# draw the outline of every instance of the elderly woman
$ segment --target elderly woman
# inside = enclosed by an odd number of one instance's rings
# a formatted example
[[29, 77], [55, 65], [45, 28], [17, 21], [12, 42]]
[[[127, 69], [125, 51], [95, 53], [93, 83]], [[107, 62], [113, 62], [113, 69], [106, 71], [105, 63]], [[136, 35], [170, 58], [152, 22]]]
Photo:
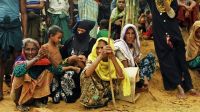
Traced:
[[11, 96], [13, 99], [16, 105], [17, 109], [21, 110], [22, 111], [26, 111], [30, 109], [24, 105], [30, 101], [34, 101], [35, 102], [35, 106], [40, 106], [38, 107], [44, 106], [47, 102], [47, 97], [50, 93], [50, 84], [52, 80], [53, 74], [49, 71], [56, 71], [51, 66], [51, 64], [48, 59], [44, 58], [43, 57], [48, 54], [46, 54], [46, 50], [47, 49], [43, 48], [40, 49], [39, 43], [37, 41], [30, 38], [27, 38], [23, 40], [23, 47], [21, 56], [18, 57], [14, 65], [13, 76], [12, 87], [11, 92]]
[[[110, 91], [110, 85], [109, 81], [110, 79], [109, 75], [110, 75], [113, 81], [116, 82], [120, 82], [121, 86], [120, 86], [123, 92], [123, 95], [126, 96], [130, 95], [131, 91], [129, 78], [127, 76], [126, 72], [124, 72], [124, 69], [122, 63], [115, 57], [112, 49], [114, 48], [113, 41], [110, 42], [110, 47], [108, 44], [108, 39], [106, 38], [99, 38], [95, 44], [92, 49], [92, 51], [88, 58], [88, 60], [86, 66], [81, 75], [80, 81], [81, 85], [81, 95], [80, 100], [81, 104], [85, 106], [86, 107], [100, 107], [106, 105], [106, 104], [109, 100], [111, 92]], [[117, 93], [117, 83], [114, 84], [115, 93]]]
[[140, 44], [138, 32], [136, 26], [135, 26], [132, 24], [128, 24], [124, 26], [121, 33], [121, 38], [115, 41], [114, 45], [116, 50], [116, 55], [125, 67], [135, 67], [137, 62], [138, 65], [139, 63], [140, 69], [140, 75], [141, 81], [140, 86], [141, 84], [147, 87], [148, 85], [148, 81], [151, 77], [153, 72], [154, 72], [155, 68], [155, 59], [153, 55], [152, 54], [148, 54], [145, 58], [141, 59], [140, 60], [141, 56], [140, 49]]
[[188, 41], [186, 49], [186, 59], [189, 66], [189, 68], [194, 69], [198, 69], [200, 73], [200, 21], [196, 21], [193, 25]]

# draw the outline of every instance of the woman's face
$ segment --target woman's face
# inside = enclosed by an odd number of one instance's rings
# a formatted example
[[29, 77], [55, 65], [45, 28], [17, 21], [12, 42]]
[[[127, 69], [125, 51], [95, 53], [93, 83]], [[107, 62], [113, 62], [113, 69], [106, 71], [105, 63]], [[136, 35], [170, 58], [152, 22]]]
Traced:
[[135, 30], [134, 32], [133, 28], [128, 28], [125, 34], [125, 38], [124, 39], [127, 44], [130, 45], [134, 43], [136, 37]]
[[118, 9], [121, 11], [123, 11], [125, 7], [125, 0], [118, 0], [117, 5]]
[[29, 60], [33, 59], [38, 53], [38, 49], [39, 50], [36, 45], [32, 42], [28, 42], [28, 44], [27, 42], [24, 48], [24, 51], [26, 59]]
[[96, 48], [97, 57], [102, 51], [104, 46], [106, 46], [106, 43], [105, 42], [100, 40], [98, 43], [97, 47]]
[[197, 39], [200, 39], [200, 27], [195, 31], [195, 35]]
[[86, 30], [82, 28], [77, 28], [77, 30], [78, 34], [82, 34], [86, 32]]

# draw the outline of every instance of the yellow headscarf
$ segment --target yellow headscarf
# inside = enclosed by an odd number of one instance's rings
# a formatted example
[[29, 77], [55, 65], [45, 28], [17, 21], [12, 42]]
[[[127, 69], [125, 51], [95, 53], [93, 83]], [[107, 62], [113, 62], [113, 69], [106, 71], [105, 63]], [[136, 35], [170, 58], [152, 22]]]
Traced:
[[[156, 6], [158, 10], [158, 11], [162, 13], [166, 11], [165, 10], [163, 2], [160, 1], [162, 0], [155, 0]], [[172, 0], [165, 0], [167, 3], [171, 4]]]
[[[108, 65], [108, 62], [105, 62], [101, 61], [98, 65], [96, 69], [95, 70], [95, 71], [100, 78], [105, 81], [109, 81], [110, 79], [109, 74], [111, 74], [111, 78], [113, 79], [117, 79], [117, 75], [115, 74], [117, 74], [113, 63], [111, 62], [110, 63], [110, 65]], [[116, 58], [119, 65], [122, 69], [124, 75], [124, 79], [122, 80], [121, 85], [124, 97], [125, 96], [126, 96], [130, 95], [131, 91], [130, 81], [126, 72], [125, 72], [123, 64]], [[92, 49], [92, 51], [88, 57], [88, 60], [94, 62], [96, 59], [97, 58], [96, 49], [97, 46], [99, 41], [102, 40], [106, 41], [107, 42], [108, 42], [108, 38], [104, 37], [100, 38], [96, 41], [96, 42]], [[113, 50], [114, 48], [114, 42], [111, 38], [110, 43], [110, 45]], [[110, 71], [108, 70], [108, 66], [110, 67]], [[111, 61], [111, 60], [108, 60], [110, 61]]]
[[187, 42], [186, 53], [186, 60], [189, 61], [195, 58], [198, 54], [199, 51], [200, 53], [200, 39], [197, 39], [195, 33], [198, 28], [200, 28], [200, 20], [198, 21], [197, 21], [193, 24], [191, 32]]

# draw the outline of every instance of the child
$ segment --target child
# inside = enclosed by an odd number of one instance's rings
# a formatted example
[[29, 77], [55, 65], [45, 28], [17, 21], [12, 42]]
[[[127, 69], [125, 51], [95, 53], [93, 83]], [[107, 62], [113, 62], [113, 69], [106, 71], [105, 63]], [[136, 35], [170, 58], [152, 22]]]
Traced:
[[200, 73], [200, 21], [196, 21], [193, 25], [192, 28], [188, 41], [187, 45], [186, 58], [187, 62], [189, 66], [189, 68], [194, 69], [198, 69]]
[[108, 37], [108, 33], [109, 21], [106, 19], [102, 19], [100, 22], [100, 30], [97, 35], [97, 38], [104, 37]]
[[[61, 54], [59, 50], [59, 46], [63, 35], [63, 32], [60, 27], [54, 25], [50, 27], [47, 34], [49, 39], [47, 43], [42, 46], [43, 47], [47, 49], [48, 54], [48, 58], [51, 62], [53, 66], [58, 67], [56, 68], [61, 69], [65, 72], [64, 76], [59, 77], [55, 77], [55, 79], [53, 79], [52, 86], [52, 92], [53, 102], [55, 103], [59, 103], [61, 95], [62, 93], [62, 100], [63, 98], [66, 102], [67, 100], [66, 98], [68, 94], [64, 91], [70, 92], [68, 91], [72, 91], [70, 93], [71, 97], [73, 93], [72, 89], [78, 88], [78, 87], [75, 80], [71, 79], [76, 76], [76, 74], [80, 73], [80, 68], [76, 66], [68, 66], [70, 65], [75, 62], [75, 63], [82, 59], [83, 58], [79, 57], [78, 60], [76, 56], [71, 56], [64, 60], [63, 62]], [[77, 98], [78, 98], [79, 95], [78, 94], [74, 100]], [[71, 81], [73, 82], [69, 83], [67, 82]], [[71, 86], [71, 85], [74, 87], [68, 87]], [[62, 85], [64, 86], [66, 87], [62, 87]], [[71, 72], [66, 72], [68, 71], [70, 71]], [[68, 84], [71, 84], [70, 86]], [[71, 83], [74, 83], [72, 84]], [[75, 85], [77, 86], [74, 86]]]

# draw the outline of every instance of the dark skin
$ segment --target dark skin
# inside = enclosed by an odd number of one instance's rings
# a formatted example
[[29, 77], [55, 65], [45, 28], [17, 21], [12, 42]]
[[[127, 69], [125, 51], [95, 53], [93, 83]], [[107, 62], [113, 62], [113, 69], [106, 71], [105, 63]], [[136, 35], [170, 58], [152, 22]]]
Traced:
[[[21, 20], [22, 26], [23, 38], [26, 38], [27, 34], [27, 21], [26, 6], [26, 0], [19, 0], [20, 11], [21, 15]], [[4, 99], [3, 98], [3, 78], [5, 73], [6, 65], [6, 64], [8, 60], [4, 60], [0, 59], [0, 66], [1, 64], [0, 71], [0, 100]], [[15, 48], [11, 54], [11, 63], [13, 66], [14, 61], [18, 55], [19, 56], [21, 53], [21, 51], [15, 51]], [[2, 53], [2, 50], [0, 50], [0, 53]]]

